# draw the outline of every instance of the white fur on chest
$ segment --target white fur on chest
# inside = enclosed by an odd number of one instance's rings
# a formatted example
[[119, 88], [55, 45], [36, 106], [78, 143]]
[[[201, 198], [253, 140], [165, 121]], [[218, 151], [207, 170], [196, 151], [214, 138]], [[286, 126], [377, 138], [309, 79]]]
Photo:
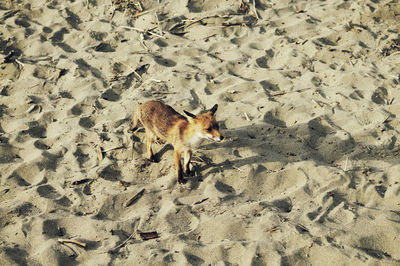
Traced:
[[189, 149], [196, 148], [205, 140], [205, 137], [200, 133], [196, 133], [192, 138], [188, 140], [185, 146]]

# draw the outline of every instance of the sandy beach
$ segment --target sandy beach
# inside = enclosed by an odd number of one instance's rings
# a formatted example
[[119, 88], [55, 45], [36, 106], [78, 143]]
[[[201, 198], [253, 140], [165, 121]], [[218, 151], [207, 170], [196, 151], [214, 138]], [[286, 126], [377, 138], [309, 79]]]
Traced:
[[[0, 5], [0, 265], [400, 265], [400, 60], [400, 6], [397, 0], [334, 1], [306, 0], [220, 0], [71, 0], [1, 0]], [[193, 154], [192, 169], [195, 173], [183, 186], [176, 182], [172, 146], [161, 143], [153, 145], [161, 161], [152, 164], [146, 159], [145, 134], [141, 129], [132, 136], [128, 131], [131, 116], [138, 105], [149, 100], [161, 100], [182, 114], [184, 110], [197, 114], [218, 104], [217, 118], [224, 140], [218, 143], [206, 142]], [[132, 138], [138, 150], [132, 151]]]

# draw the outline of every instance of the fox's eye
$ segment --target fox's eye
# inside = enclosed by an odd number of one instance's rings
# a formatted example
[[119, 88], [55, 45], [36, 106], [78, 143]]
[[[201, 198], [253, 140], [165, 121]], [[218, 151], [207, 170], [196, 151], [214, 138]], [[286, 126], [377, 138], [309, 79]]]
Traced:
[[211, 132], [212, 130], [211, 126], [210, 128], [209, 126], [206, 130], [207, 132]]

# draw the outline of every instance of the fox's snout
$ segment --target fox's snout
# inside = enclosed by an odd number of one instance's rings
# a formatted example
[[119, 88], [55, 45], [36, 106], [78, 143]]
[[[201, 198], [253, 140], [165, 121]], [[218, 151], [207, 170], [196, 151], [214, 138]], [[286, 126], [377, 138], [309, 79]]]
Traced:
[[213, 135], [208, 137], [208, 139], [212, 140], [213, 141], [219, 142], [223, 140], [224, 138], [223, 136], [219, 134], [220, 135], [214, 136]]
[[221, 135], [218, 137], [214, 137], [214, 140], [219, 142], [220, 141], [221, 141], [225, 138]]

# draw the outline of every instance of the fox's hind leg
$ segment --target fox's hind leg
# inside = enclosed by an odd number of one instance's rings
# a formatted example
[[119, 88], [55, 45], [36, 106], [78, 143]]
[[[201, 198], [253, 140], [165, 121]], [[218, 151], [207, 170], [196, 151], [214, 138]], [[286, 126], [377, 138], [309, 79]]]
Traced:
[[153, 141], [154, 137], [154, 135], [147, 129], [145, 130], [146, 138], [146, 144], [148, 155], [148, 159], [152, 162], [156, 162], [156, 159], [153, 152], [151, 145]]

